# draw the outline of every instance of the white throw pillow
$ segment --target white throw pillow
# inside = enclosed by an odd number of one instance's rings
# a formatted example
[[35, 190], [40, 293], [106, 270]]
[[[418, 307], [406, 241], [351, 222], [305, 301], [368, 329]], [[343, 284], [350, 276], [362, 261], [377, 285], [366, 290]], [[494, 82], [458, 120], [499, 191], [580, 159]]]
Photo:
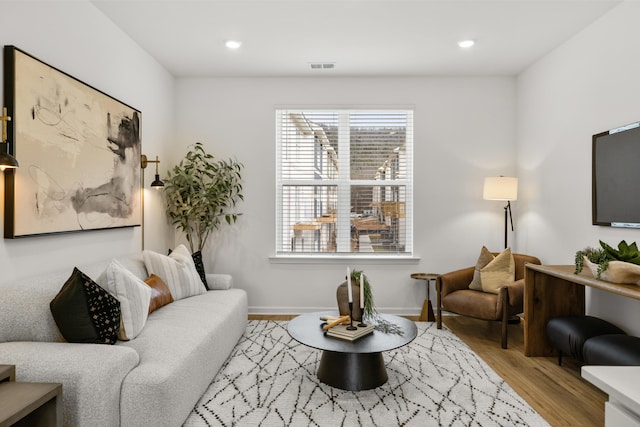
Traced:
[[159, 276], [168, 286], [174, 299], [177, 300], [207, 292], [195, 267], [195, 264], [189, 251], [184, 245], [180, 245], [173, 250], [169, 256], [164, 255], [148, 250], [143, 251], [143, 256], [145, 264], [149, 273]]
[[96, 281], [99, 285], [119, 300], [121, 312], [121, 323], [118, 338], [121, 340], [130, 340], [136, 337], [142, 330], [145, 325], [147, 320], [151, 296], [151, 289], [146, 283], [124, 267], [121, 263], [113, 259], [104, 272], [100, 275]]

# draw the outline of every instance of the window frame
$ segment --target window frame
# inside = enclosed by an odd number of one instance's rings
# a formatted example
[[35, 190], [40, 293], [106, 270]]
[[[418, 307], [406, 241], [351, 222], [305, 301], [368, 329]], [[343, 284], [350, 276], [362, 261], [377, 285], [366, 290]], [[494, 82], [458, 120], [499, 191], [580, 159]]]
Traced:
[[[293, 258], [317, 260], [330, 259], [372, 259], [379, 260], [387, 258], [395, 260], [406, 259], [415, 261], [413, 231], [414, 225], [413, 206], [414, 134], [415, 130], [414, 107], [386, 107], [320, 107], [279, 107], [275, 107], [276, 171], [276, 225], [275, 254], [272, 259], [289, 259]], [[283, 199], [284, 187], [294, 185], [313, 187], [337, 187], [338, 199], [342, 198], [343, 203], [337, 207], [336, 226], [339, 234], [351, 229], [350, 205], [344, 203], [344, 191], [348, 192], [350, 199], [352, 186], [382, 187], [396, 187], [403, 190], [404, 196], [404, 251], [367, 252], [349, 251], [310, 251], [296, 252], [292, 249], [285, 251], [283, 212], [285, 208]], [[346, 170], [348, 173], [341, 174], [334, 180], [300, 179], [284, 179], [282, 167], [283, 154], [289, 149], [283, 141], [282, 114], [299, 113], [322, 112], [335, 113], [339, 116], [338, 159], [339, 170]], [[351, 178], [350, 167], [351, 157], [350, 137], [349, 132], [344, 133], [344, 129], [351, 129], [349, 114], [395, 113], [405, 113], [407, 122], [405, 138], [405, 177], [401, 179], [394, 179], [385, 184], [375, 179], [364, 180]]]

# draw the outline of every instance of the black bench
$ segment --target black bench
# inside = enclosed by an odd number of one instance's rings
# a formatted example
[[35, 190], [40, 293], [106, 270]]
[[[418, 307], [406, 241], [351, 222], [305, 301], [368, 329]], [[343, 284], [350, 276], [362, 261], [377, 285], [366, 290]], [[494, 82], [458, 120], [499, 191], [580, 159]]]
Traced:
[[625, 332], [616, 326], [602, 319], [591, 316], [564, 316], [551, 319], [547, 324], [547, 336], [549, 340], [558, 351], [558, 364], [561, 365], [563, 354], [567, 354], [581, 362], [585, 361], [583, 350], [583, 346], [588, 340], [598, 336], [605, 335], [613, 336], [615, 334], [626, 336]]
[[640, 365], [640, 338], [634, 336], [614, 334], [615, 335], [602, 335], [590, 338], [584, 343], [583, 352], [584, 359], [587, 364], [592, 365], [632, 366]]

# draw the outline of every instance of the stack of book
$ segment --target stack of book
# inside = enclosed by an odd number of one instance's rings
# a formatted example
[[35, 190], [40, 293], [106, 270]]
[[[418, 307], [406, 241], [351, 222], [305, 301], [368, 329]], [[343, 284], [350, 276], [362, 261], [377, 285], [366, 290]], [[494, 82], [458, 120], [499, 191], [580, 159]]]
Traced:
[[354, 341], [373, 332], [374, 326], [369, 324], [363, 327], [359, 327], [354, 323], [355, 330], [347, 330], [348, 324], [340, 324], [332, 327], [325, 332], [327, 336], [333, 337], [349, 341]]

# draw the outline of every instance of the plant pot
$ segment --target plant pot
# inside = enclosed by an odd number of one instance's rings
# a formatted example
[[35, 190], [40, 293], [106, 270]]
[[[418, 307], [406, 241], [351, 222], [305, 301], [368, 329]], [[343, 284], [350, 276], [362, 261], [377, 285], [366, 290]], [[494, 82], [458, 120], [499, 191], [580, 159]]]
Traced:
[[[602, 280], [614, 283], [629, 284], [640, 284], [640, 265], [621, 261], [610, 261], [607, 270], [601, 273], [600, 280]], [[597, 277], [598, 265], [591, 262], [587, 257], [583, 257], [583, 265], [587, 267], [595, 279]]]
[[[337, 287], [336, 294], [339, 312], [341, 316], [350, 314], [349, 310], [348, 295], [347, 282], [345, 281]], [[354, 321], [362, 321], [362, 311], [360, 307], [360, 286], [354, 283], [353, 278], [351, 286], [352, 286], [353, 309], [352, 317]]]

